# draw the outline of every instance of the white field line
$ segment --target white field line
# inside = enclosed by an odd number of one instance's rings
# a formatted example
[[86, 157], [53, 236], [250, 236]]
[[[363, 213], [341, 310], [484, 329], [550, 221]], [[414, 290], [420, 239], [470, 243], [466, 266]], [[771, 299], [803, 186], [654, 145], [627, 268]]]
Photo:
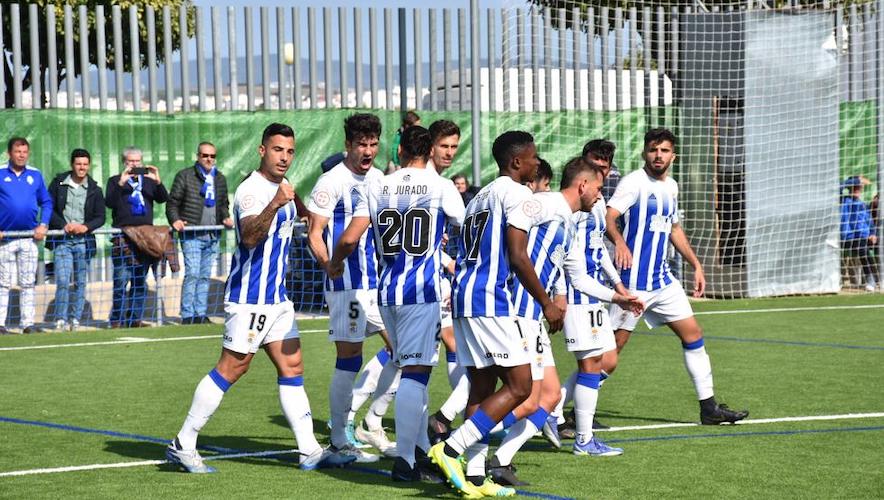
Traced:
[[884, 304], [872, 304], [868, 305], [840, 306], [805, 307], [785, 308], [740, 309], [736, 310], [708, 311], [695, 312], [694, 315], [716, 315], [739, 314], [762, 313], [789, 312], [814, 311], [825, 310], [840, 310], [863, 309], [873, 309], [884, 308]]
[[[0, 472], [0, 477], [18, 476], [103, 469], [133, 467], [147, 465], [158, 465], [168, 462], [164, 460], [150, 460], [146, 461], [135, 461], [105, 464], [95, 464], [87, 465]], [[744, 425], [791, 422], [843, 420], [884, 417], [884, 412], [872, 413], [806, 416], [745, 420], [738, 423]], [[671, 428], [698, 427], [699, 423], [672, 423], [638, 426], [614, 427], [602, 430], [595, 430], [599, 432], [606, 432], [648, 430]], [[250, 457], [272, 456], [296, 453], [297, 449], [245, 453], [225, 454], [204, 457], [205, 461]]]
[[[786, 417], [762, 419], [750, 419], [737, 422], [738, 425], [746, 425], [776, 423], [789, 422], [822, 421], [870, 418], [877, 418], [884, 417], [884, 412], [866, 413], [831, 415], [825, 415]], [[606, 432], [629, 431], [662, 429], [673, 428], [696, 427], [701, 425], [698, 423], [686, 423], [654, 424], [650, 425], [632, 426], [612, 427], [608, 429], [598, 429], [593, 432]]]
[[[44, 345], [34, 346], [6, 347], [0, 347], [0, 351], [12, 351], [89, 346], [125, 344], [152, 342], [161, 342], [218, 338], [218, 334], [194, 336], [148, 339], [143, 339], [135, 337], [125, 337], [112, 341]], [[838, 306], [779, 308], [745, 309], [725, 311], [701, 311], [693, 313], [697, 315], [718, 315], [791, 312], [830, 310], [875, 309], [884, 308], [884, 304], [874, 304], [870, 305]], [[301, 334], [322, 333], [328, 331], [323, 329], [301, 330]], [[313, 319], [320, 319], [328, 317], [321, 317]]]
[[[102, 464], [97, 464], [51, 468], [34, 469], [4, 472], [0, 473], [0, 477], [23, 476], [27, 475], [82, 471], [102, 469], [123, 468], [150, 465], [158, 465], [169, 462], [166, 460], [148, 460], [144, 461], [136, 461]], [[225, 454], [204, 457], [204, 461], [230, 459], [246, 457], [258, 457], [297, 453], [297, 449], [258, 452]]]
[[[78, 347], [109, 345], [147, 343], [164, 342], [191, 340], [216, 339], [220, 338], [219, 334], [212, 334], [210, 335], [203, 335], [180, 337], [158, 338], [123, 337], [110, 341], [88, 342], [30, 346], [6, 347], [0, 348], [0, 352], [5, 351], [15, 351], [45, 349], [57, 348]], [[299, 333], [320, 333], [327, 332], [327, 330], [303, 330]]]

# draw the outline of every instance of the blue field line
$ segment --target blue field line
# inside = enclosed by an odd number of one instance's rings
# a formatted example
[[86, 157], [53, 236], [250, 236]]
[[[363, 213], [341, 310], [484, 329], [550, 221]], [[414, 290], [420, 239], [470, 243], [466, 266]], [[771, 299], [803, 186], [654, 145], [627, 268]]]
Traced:
[[[0, 422], [36, 426], [83, 433], [96, 434], [156, 443], [167, 445], [171, 440], [167, 438], [159, 438], [150, 436], [97, 429], [93, 429], [76, 426], [46, 422], [29, 420], [0, 416]], [[228, 448], [211, 446], [199, 446], [201, 450], [211, 451], [221, 453], [241, 453], [241, 451]]]
[[[169, 439], [129, 433], [123, 433], [109, 430], [95, 429], [69, 425], [0, 416], [0, 423], [9, 423], [49, 428], [53, 429], [108, 436], [162, 444], [169, 444]], [[570, 497], [564, 497], [542, 493], [522, 490], [516, 490], [520, 495], [551, 500], [575, 500]], [[389, 471], [359, 466], [349, 466], [348, 470], [390, 477]], [[248, 451], [212, 446], [199, 446], [199, 449], [227, 454], [246, 453]], [[275, 455], [266, 455], [270, 457]]]
[[[818, 347], [862, 350], [884, 350], [884, 346], [862, 346], [845, 344], [818, 342], [792, 341], [769, 339], [757, 339], [728, 336], [708, 335], [704, 335], [704, 339], [752, 343], [758, 343], [788, 345], [807, 347]], [[675, 334], [660, 332], [634, 332], [634, 334], [650, 336], [672, 336]]]
[[633, 438], [611, 439], [606, 439], [605, 443], [622, 443], [692, 439], [715, 438], [756, 436], [777, 436], [842, 432], [880, 431], [884, 430], [884, 426], [869, 426], [865, 427], [833, 428], [827, 429], [805, 430], [779, 431], [761, 431], [739, 432], [715, 434], [686, 434], [666, 436], [657, 436]]

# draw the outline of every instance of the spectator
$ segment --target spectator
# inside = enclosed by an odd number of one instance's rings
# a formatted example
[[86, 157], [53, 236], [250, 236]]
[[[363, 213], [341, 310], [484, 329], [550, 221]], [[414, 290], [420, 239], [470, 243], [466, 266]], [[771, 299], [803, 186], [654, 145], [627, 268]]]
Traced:
[[420, 125], [420, 117], [413, 111], [408, 111], [403, 115], [401, 127], [397, 131], [390, 149], [390, 157], [385, 174], [389, 174], [396, 171], [400, 168], [400, 160], [398, 154], [399, 145], [401, 141], [402, 133], [408, 128], [415, 125]]
[[[157, 167], [150, 165], [142, 166], [143, 151], [131, 145], [122, 151], [123, 169], [121, 174], [111, 177], [108, 181], [106, 191], [106, 206], [112, 210], [112, 225], [116, 228], [153, 224], [153, 203], [166, 203], [168, 196], [168, 192], [161, 182]], [[109, 322], [111, 328], [147, 326], [141, 322], [146, 294], [146, 276], [150, 261], [134, 244], [121, 233], [113, 236], [112, 254], [113, 270], [113, 299]]]
[[[86, 149], [74, 149], [71, 154], [70, 171], [57, 175], [49, 185], [53, 208], [49, 228], [53, 230], [63, 230], [65, 235], [48, 237], [45, 245], [53, 251], [56, 285], [55, 304], [56, 330], [61, 331], [67, 330], [76, 331], [84, 309], [86, 284], [88, 274], [89, 262], [96, 252], [96, 242], [93, 231], [104, 225], [106, 219], [105, 200], [101, 188], [89, 174], [91, 156]], [[69, 288], [73, 282], [74, 289]]]
[[203, 142], [198, 145], [195, 164], [179, 171], [174, 179], [166, 206], [166, 215], [170, 224], [178, 233], [184, 260], [184, 277], [182, 286], [180, 311], [182, 324], [201, 324], [210, 323], [207, 313], [207, 303], [209, 288], [209, 280], [212, 264], [219, 252], [220, 230], [201, 230], [184, 232], [185, 226], [213, 226], [222, 224], [229, 228], [233, 227], [233, 221], [230, 216], [227, 182], [226, 178], [216, 165], [216, 148], [211, 142]]
[[861, 198], [864, 185], [870, 182], [862, 176], [853, 176], [846, 179], [842, 185], [842, 190], [847, 190], [847, 194], [842, 196], [840, 234], [842, 245], [842, 249], [848, 255], [859, 259], [866, 281], [865, 287], [867, 291], [874, 291], [877, 285], [877, 281], [869, 252], [869, 246], [877, 244], [877, 237], [872, 226], [872, 219], [869, 209]]
[[473, 198], [478, 191], [475, 187], [470, 185], [464, 175], [460, 174], [457, 174], [451, 178], [461, 196], [465, 205], [467, 205]]
[[[0, 207], [4, 207], [0, 214], [0, 335], [9, 333], [6, 326], [9, 292], [13, 282], [12, 277], [13, 267], [18, 271], [18, 284], [21, 289], [21, 324], [24, 334], [42, 331], [34, 325], [35, 317], [34, 291], [38, 254], [36, 242], [44, 239], [52, 211], [52, 202], [40, 171], [27, 164], [29, 156], [29, 143], [25, 138], [14, 137], [9, 140], [7, 149], [9, 160], [5, 171], [0, 171]], [[21, 237], [2, 237], [5, 231], [33, 231], [33, 236]], [[40, 210], [39, 224], [37, 217]]]

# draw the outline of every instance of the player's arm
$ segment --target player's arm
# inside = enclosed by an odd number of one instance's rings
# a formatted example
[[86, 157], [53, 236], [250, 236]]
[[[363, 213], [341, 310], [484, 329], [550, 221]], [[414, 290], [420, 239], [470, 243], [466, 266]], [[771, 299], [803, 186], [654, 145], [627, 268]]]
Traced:
[[269, 229], [277, 214], [278, 210], [290, 202], [294, 196], [294, 190], [292, 186], [286, 182], [280, 183], [276, 193], [269, 203], [260, 214], [243, 218], [240, 222], [240, 228], [241, 243], [248, 249], [254, 248], [267, 237]]
[[440, 262], [445, 270], [450, 274], [454, 275], [456, 268], [456, 263], [454, 259], [449, 255], [445, 252], [443, 250], [440, 254]]
[[525, 288], [543, 308], [543, 312], [550, 326], [550, 332], [555, 332], [562, 328], [563, 311], [555, 305], [540, 282], [527, 252], [528, 236], [527, 232], [512, 226], [507, 226], [506, 239], [510, 266], [513, 270], [520, 282]]
[[573, 246], [566, 256], [564, 263], [564, 269], [571, 286], [578, 291], [596, 298], [602, 301], [615, 303], [623, 308], [631, 311], [638, 315], [643, 311], [644, 305], [637, 297], [629, 293], [622, 284], [618, 283], [614, 290], [605, 286], [587, 272], [583, 249], [579, 246]]
[[327, 226], [330, 219], [311, 211], [308, 216], [308, 226], [307, 239], [308, 247], [315, 260], [320, 267], [327, 271], [328, 270], [329, 256], [323, 236], [323, 232]]
[[670, 240], [675, 248], [682, 256], [694, 268], [694, 286], [693, 295], [695, 298], [700, 297], [704, 294], [706, 284], [704, 271], [700, 262], [693, 250], [681, 226], [677, 223], [673, 223], [670, 236]]
[[605, 218], [606, 220], [606, 233], [609, 239], [614, 243], [615, 247], [614, 263], [618, 269], [624, 269], [631, 268], [632, 260], [632, 255], [626, 243], [624, 238], [617, 225], [617, 220], [621, 215], [620, 211], [612, 207], [608, 206]]
[[357, 246], [362, 236], [370, 225], [370, 219], [367, 215], [366, 216], [352, 217], [350, 222], [336, 244], [331, 258], [328, 264], [328, 274], [329, 278], [336, 278], [343, 275], [343, 262], [354, 250]]

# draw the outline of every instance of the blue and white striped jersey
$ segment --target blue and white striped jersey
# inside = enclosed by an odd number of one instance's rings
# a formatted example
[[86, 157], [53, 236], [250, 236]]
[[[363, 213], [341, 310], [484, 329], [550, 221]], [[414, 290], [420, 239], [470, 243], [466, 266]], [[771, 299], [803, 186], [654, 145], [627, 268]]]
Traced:
[[246, 217], [258, 215], [266, 208], [277, 192], [279, 184], [272, 182], [255, 170], [236, 189], [233, 206], [233, 218], [235, 225], [237, 246], [232, 258], [231, 269], [227, 280], [224, 301], [241, 304], [276, 304], [288, 300], [285, 285], [289, 251], [293, 228], [298, 219], [295, 204], [291, 202], [279, 209], [269, 228], [267, 237], [254, 248], [248, 249], [241, 242], [241, 222]]
[[[370, 180], [384, 177], [378, 169], [371, 168], [364, 177], [356, 174], [340, 163], [320, 176], [312, 191], [307, 207], [309, 211], [330, 219], [322, 234], [330, 256], [341, 236], [349, 224], [353, 215], [353, 210], [359, 195], [357, 187]], [[372, 229], [370, 228], [362, 237], [357, 247], [344, 262], [344, 275], [333, 280], [325, 279], [325, 291], [338, 291], [354, 289], [377, 289], [377, 268]]]
[[676, 181], [668, 176], [663, 180], [658, 180], [648, 175], [643, 168], [623, 177], [608, 205], [621, 213], [623, 222], [623, 236], [633, 257], [632, 268], [621, 270], [621, 278], [630, 290], [650, 291], [664, 288], [675, 281], [667, 260], [667, 252], [672, 225], [678, 223], [677, 205], [678, 187]]
[[[555, 283], [564, 274], [563, 263], [575, 236], [576, 229], [572, 219], [572, 210], [560, 192], [542, 192], [533, 195], [542, 208], [538, 214], [533, 217], [533, 227], [529, 230], [528, 253], [540, 282], [549, 294]], [[515, 311], [518, 316], [536, 320], [541, 320], [542, 308], [528, 291], [522, 286], [517, 277], [513, 276], [511, 282]]]
[[[592, 277], [601, 283], [605, 284], [605, 273], [602, 267], [603, 257], [608, 253], [604, 242], [606, 227], [605, 217], [606, 213], [606, 206], [604, 200], [600, 199], [593, 206], [590, 212], [579, 211], [574, 213], [573, 220], [576, 226], [576, 233], [571, 252], [579, 253], [581, 264], [585, 265], [585, 269], [580, 269], [583, 273]], [[567, 299], [569, 304], [590, 304], [599, 302], [598, 298], [586, 294], [579, 291], [569, 283], [567, 291]]]
[[378, 293], [380, 305], [403, 305], [439, 302], [442, 298], [439, 281], [442, 262], [441, 247], [447, 221], [459, 226], [463, 223], [465, 209], [461, 198], [452, 182], [425, 168], [403, 168], [390, 175], [368, 181], [358, 192], [364, 193], [354, 210], [354, 216], [369, 216], [374, 230], [374, 241], [379, 264]]
[[510, 290], [507, 284], [511, 274], [505, 237], [508, 225], [527, 232], [531, 227], [533, 217], [542, 209], [533, 197], [530, 189], [506, 176], [501, 176], [483, 188], [467, 206], [461, 239], [458, 243], [457, 267], [453, 293], [453, 308], [455, 317], [511, 317], [514, 311]]

